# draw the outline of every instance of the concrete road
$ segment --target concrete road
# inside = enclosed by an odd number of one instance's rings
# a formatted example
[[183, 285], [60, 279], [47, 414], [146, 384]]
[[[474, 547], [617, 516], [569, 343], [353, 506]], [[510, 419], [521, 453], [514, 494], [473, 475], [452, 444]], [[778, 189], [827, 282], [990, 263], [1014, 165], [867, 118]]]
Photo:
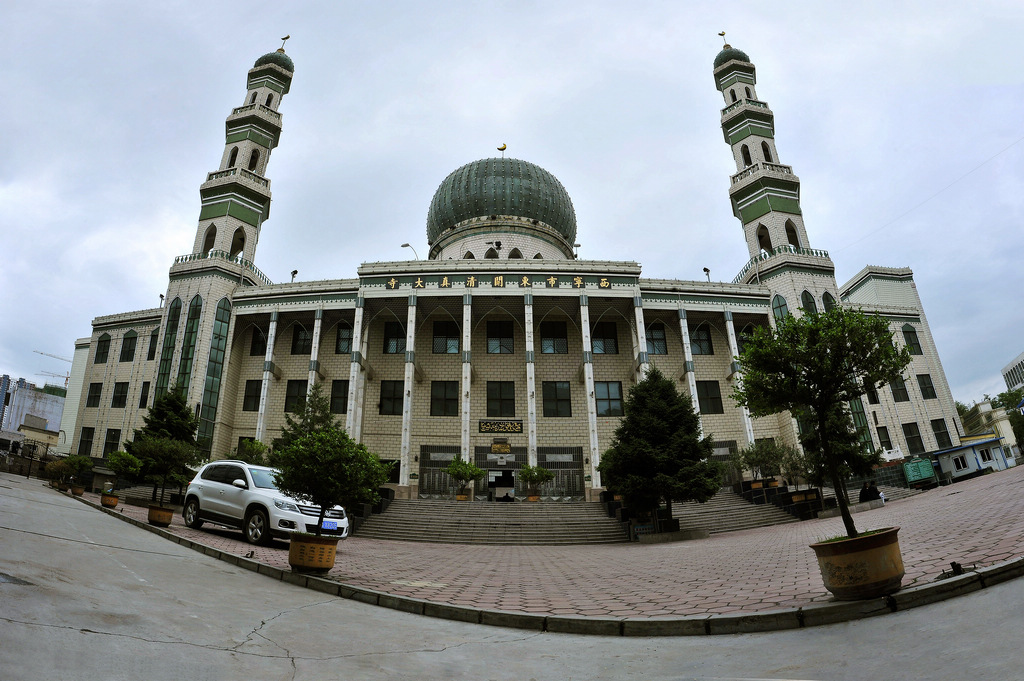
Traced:
[[534, 633], [427, 618], [325, 596], [216, 561], [110, 517], [33, 481], [0, 473], [0, 681], [102, 679], [188, 680], [337, 679], [819, 679], [823, 680], [1024, 679], [1024, 655], [1018, 647], [1024, 580], [1016, 580], [949, 601], [873, 619], [811, 629], [731, 636], [638, 639]]

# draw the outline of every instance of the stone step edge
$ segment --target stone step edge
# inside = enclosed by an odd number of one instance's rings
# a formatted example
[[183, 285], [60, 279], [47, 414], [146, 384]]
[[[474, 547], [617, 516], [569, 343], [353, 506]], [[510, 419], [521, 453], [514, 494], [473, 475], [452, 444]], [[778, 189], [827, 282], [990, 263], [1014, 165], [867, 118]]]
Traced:
[[687, 636], [766, 632], [810, 627], [855, 620], [897, 612], [938, 602], [993, 586], [1024, 575], [1024, 555], [952, 578], [903, 589], [892, 595], [863, 601], [838, 601], [770, 611], [658, 619], [622, 618], [548, 615], [480, 609], [399, 596], [278, 568], [201, 544], [103, 507], [81, 497], [72, 498], [114, 517], [159, 535], [182, 546], [234, 565], [282, 581], [330, 595], [410, 613], [456, 621], [538, 631], [592, 635], [641, 636]]

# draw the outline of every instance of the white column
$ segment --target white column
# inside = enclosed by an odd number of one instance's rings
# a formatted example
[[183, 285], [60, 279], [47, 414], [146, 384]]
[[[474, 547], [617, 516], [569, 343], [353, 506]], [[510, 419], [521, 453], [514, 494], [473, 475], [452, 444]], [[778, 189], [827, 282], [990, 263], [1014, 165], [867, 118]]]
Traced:
[[318, 353], [319, 349], [322, 324], [323, 308], [315, 310], [315, 319], [312, 340], [308, 379], [307, 384], [307, 398], [309, 395], [317, 379], [319, 371]]
[[362, 334], [364, 303], [364, 299], [360, 294], [356, 300], [352, 337], [352, 348], [349, 375], [349, 381], [348, 402], [346, 418], [346, 430], [350, 437], [358, 441], [360, 440], [361, 404], [359, 387], [362, 377]]
[[400, 462], [401, 471], [399, 485], [409, 485], [409, 476], [411, 435], [412, 396], [415, 368], [415, 349], [416, 299], [415, 293], [409, 296], [406, 332], [405, 372], [404, 377], [402, 426]]
[[524, 293], [524, 312], [526, 369], [527, 383], [526, 387], [527, 405], [528, 459], [528, 465], [536, 466], [538, 461], [537, 452], [537, 406], [535, 364], [533, 309], [533, 293], [528, 291]]
[[474, 461], [470, 446], [471, 420], [471, 386], [472, 372], [471, 343], [472, 309], [472, 293], [466, 293], [463, 297], [462, 340], [461, 425], [461, 455], [464, 460], [470, 462]]
[[638, 288], [634, 296], [634, 307], [638, 349], [636, 360], [637, 360], [638, 382], [646, 378], [650, 366], [648, 357], [645, 324], [642, 296]]
[[590, 327], [588, 295], [580, 294], [580, 311], [583, 349], [583, 362], [585, 382], [585, 393], [588, 415], [588, 425], [590, 450], [589, 455], [592, 471], [591, 487], [600, 487], [600, 474], [597, 467], [600, 462], [600, 453], [597, 429], [596, 399], [595, 395], [591, 332]]
[[700, 408], [696, 390], [696, 383], [693, 358], [686, 311], [680, 302], [678, 311], [681, 335], [684, 352], [684, 363], [686, 376], [693, 409], [698, 416], [698, 423], [700, 430], [700, 436], [703, 437], [703, 425], [700, 416]]
[[263, 442], [266, 434], [266, 412], [268, 391], [274, 368], [273, 362], [277, 325], [279, 313], [275, 310], [271, 314], [271, 319], [268, 332], [260, 399], [257, 418], [256, 439]]
[[[724, 314], [731, 357], [735, 358], [739, 355], [738, 346], [734, 325], [732, 312], [725, 309]], [[754, 437], [752, 423], [749, 411], [746, 407], [742, 407], [742, 412], [745, 431], [748, 445], [754, 444]], [[740, 372], [738, 362], [734, 359], [730, 366], [730, 371], [731, 377], [736, 383], [742, 379], [742, 373]]]

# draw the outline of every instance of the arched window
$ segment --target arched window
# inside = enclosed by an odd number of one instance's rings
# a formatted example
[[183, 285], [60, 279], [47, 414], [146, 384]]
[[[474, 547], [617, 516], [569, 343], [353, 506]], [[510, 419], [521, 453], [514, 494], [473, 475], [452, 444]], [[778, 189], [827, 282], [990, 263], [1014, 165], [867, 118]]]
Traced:
[[543, 259], [543, 257], [541, 253], [536, 253], [534, 257], [534, 259]]
[[266, 106], [269, 107], [272, 105], [273, 99], [273, 94], [268, 94], [266, 100]]
[[202, 252], [206, 254], [213, 250], [216, 241], [217, 229], [215, 225], [210, 225], [205, 236]]
[[498, 255], [497, 251], [493, 248], [489, 248], [486, 252], [484, 256], [485, 259], [498, 259]]
[[756, 234], [759, 248], [764, 251], [770, 253], [772, 250], [771, 240], [767, 229], [762, 223], [758, 227]]
[[909, 324], [905, 324], [902, 328], [905, 344], [911, 355], [923, 355], [923, 352], [916, 329]]
[[801, 295], [801, 306], [806, 313], [815, 314], [818, 312], [815, 300], [813, 296], [809, 291], [805, 290]]
[[197, 442], [202, 450], [209, 453], [212, 445], [212, 439], [218, 406], [224, 359], [231, 318], [231, 305], [227, 298], [222, 298], [217, 306], [207, 366], [207, 372], [201, 404], [199, 429], [197, 435]]
[[744, 166], [745, 167], [752, 165], [752, 161], [750, 153], [748, 146], [744, 144], [741, 147], [741, 155]]
[[99, 338], [96, 345], [96, 351], [94, 359], [94, 364], [102, 364], [107, 362], [111, 338], [110, 334], [104, 333]]
[[764, 141], [762, 141], [761, 146], [764, 159], [768, 163], [773, 163], [773, 160], [769, 145]]
[[250, 100], [249, 104], [253, 104], [256, 102], [257, 94], [256, 92], [253, 92], [251, 97]]
[[165, 393], [168, 388], [173, 356], [176, 345], [176, 340], [179, 324], [182, 305], [181, 299], [176, 297], [168, 306], [167, 318], [165, 326], [164, 340], [159, 363], [155, 391], [155, 396], [159, 396]]
[[822, 297], [824, 310], [827, 312], [835, 308], [836, 306], [835, 298], [828, 292], [825, 292]]
[[253, 149], [251, 153], [249, 162], [248, 166], [248, 170], [255, 171], [258, 165], [259, 159], [259, 150]]
[[772, 307], [774, 316], [777, 321], [781, 321], [789, 314], [788, 310], [788, 306], [785, 298], [780, 295], [775, 295], [772, 302]]
[[795, 226], [791, 220], [787, 220], [785, 227], [787, 239], [789, 244], [800, 249], [800, 244]]
[[730, 91], [731, 101], [736, 103], [737, 99], [738, 99], [734, 89], [733, 91], [732, 88]]
[[737, 335], [737, 349], [739, 354], [742, 355], [748, 342], [753, 336], [754, 332], [754, 328], [752, 324], [747, 324]]
[[463, 257], [465, 258], [463, 259], [475, 259], [474, 253], [467, 251]]
[[751, 91], [749, 87], [745, 87], [745, 92], [747, 100], [748, 99], [752, 99], [752, 95]]
[[179, 361], [179, 365], [177, 383], [187, 394], [190, 382], [197, 340], [198, 329], [201, 316], [203, 302], [200, 296], [196, 294], [190, 302], [183, 338], [181, 354]]
[[229, 159], [228, 167], [234, 167], [237, 161], [238, 153], [238, 146], [232, 148]]
[[522, 254], [518, 248], [514, 248], [509, 252], [508, 259], [523, 259]]
[[699, 326], [690, 333], [690, 337], [691, 351], [692, 355], [714, 355], [714, 350], [711, 335], [710, 326], [706, 323]]
[[237, 228], [233, 236], [230, 251], [230, 257], [233, 258], [240, 255], [244, 251], [245, 245], [245, 233], [241, 228]]

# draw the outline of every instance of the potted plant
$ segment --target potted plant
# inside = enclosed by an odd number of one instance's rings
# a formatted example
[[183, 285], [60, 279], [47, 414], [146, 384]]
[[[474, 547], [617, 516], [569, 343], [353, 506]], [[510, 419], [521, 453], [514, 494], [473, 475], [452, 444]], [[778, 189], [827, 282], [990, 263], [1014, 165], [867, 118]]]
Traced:
[[149, 508], [148, 523], [164, 528], [170, 525], [174, 510], [164, 506], [165, 489], [169, 481], [181, 483], [188, 481], [189, 467], [198, 464], [203, 458], [200, 450], [196, 447], [195, 434], [198, 427], [198, 418], [188, 404], [184, 390], [179, 385], [158, 396], [144, 419], [144, 427], [135, 431], [133, 440], [125, 443], [127, 451], [141, 462], [142, 474], [153, 486], [153, 504]]
[[294, 571], [327, 572], [333, 567], [339, 538], [321, 535], [326, 510], [338, 505], [351, 509], [366, 503], [375, 503], [380, 500], [377, 489], [387, 481], [390, 466], [385, 464], [362, 444], [351, 439], [343, 429], [334, 426], [300, 435], [277, 453], [276, 485], [281, 492], [319, 507], [320, 513], [314, 534], [293, 533], [290, 540], [289, 563]]
[[813, 544], [825, 586], [837, 599], [872, 598], [899, 590], [904, 571], [897, 538], [898, 526], [861, 536], [853, 523], [845, 482], [851, 473], [866, 476], [879, 460], [880, 452], [864, 444], [852, 420], [850, 403], [861, 399], [868, 389], [874, 389], [898, 379], [910, 361], [909, 350], [896, 347], [888, 320], [838, 306], [822, 314], [804, 312], [800, 318], [786, 316], [773, 328], [757, 328], [739, 358], [741, 377], [733, 398], [757, 418], [788, 411], [798, 419], [810, 477], [831, 482], [848, 537]]
[[448, 475], [458, 483], [459, 491], [456, 496], [456, 500], [460, 501], [467, 500], [472, 500], [472, 488], [468, 483], [481, 480], [487, 473], [473, 463], [465, 461], [456, 455], [445, 470]]
[[82, 477], [84, 473], [92, 468], [92, 461], [89, 456], [79, 455], [73, 455], [66, 458], [64, 462], [70, 472], [71, 490], [72, 494], [76, 496], [83, 496], [85, 489], [84, 481]]
[[[133, 481], [137, 480], [141, 471], [142, 465], [138, 458], [124, 451], [116, 451], [109, 454], [106, 460], [106, 464], [118, 477]], [[119, 495], [116, 491], [116, 480], [110, 488], [102, 491], [101, 496], [101, 506], [115, 509], [119, 501]]]
[[554, 473], [544, 467], [525, 465], [520, 468], [517, 472], [517, 479], [527, 488], [527, 500], [536, 502], [540, 500], [540, 486], [554, 479]]
[[44, 470], [44, 474], [50, 481], [51, 486], [61, 491], [67, 491], [69, 487], [66, 481], [71, 474], [71, 470], [67, 464], [65, 459], [58, 459], [46, 463]]

